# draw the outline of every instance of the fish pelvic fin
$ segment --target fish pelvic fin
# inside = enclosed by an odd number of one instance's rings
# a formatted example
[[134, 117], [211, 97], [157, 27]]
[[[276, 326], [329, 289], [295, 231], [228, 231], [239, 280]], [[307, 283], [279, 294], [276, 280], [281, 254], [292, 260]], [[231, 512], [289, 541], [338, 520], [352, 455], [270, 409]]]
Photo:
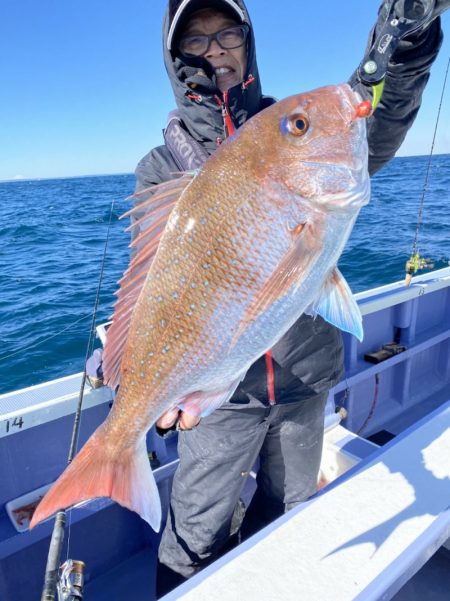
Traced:
[[359, 308], [345, 279], [336, 266], [324, 283], [320, 293], [316, 300], [305, 312], [313, 316], [319, 314], [328, 322], [344, 331], [351, 333], [361, 342], [363, 338], [362, 316]]
[[105, 436], [100, 427], [91, 437], [59, 478], [50, 489], [38, 505], [30, 523], [30, 529], [50, 517], [58, 511], [97, 497], [109, 497], [124, 507], [136, 512], [158, 533], [161, 520], [161, 509], [158, 489], [152, 472], [147, 454], [145, 436], [137, 446], [111, 452], [111, 445], [106, 445]]
[[186, 396], [177, 403], [178, 408], [184, 411], [190, 415], [202, 417], [209, 415], [223, 404], [229, 400], [244, 377], [246, 372], [245, 372], [223, 389], [209, 391], [196, 391]]
[[102, 359], [102, 365], [105, 383], [114, 390], [120, 382], [121, 364], [127, 340], [133, 311], [143, 287], [160, 242], [161, 237], [171, 213], [178, 200], [193, 179], [195, 174], [190, 172], [167, 182], [149, 188], [131, 197], [141, 200], [133, 208], [121, 217], [132, 216], [134, 220], [128, 229], [134, 231], [134, 239], [131, 246], [135, 249], [134, 256], [119, 283], [120, 287], [116, 294], [118, 298], [112, 318], [112, 323], [107, 332], [107, 339]]

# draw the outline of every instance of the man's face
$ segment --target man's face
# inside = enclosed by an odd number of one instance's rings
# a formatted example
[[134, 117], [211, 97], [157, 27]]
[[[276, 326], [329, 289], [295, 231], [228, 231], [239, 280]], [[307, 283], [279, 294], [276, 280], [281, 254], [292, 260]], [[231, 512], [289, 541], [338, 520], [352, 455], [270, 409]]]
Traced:
[[[246, 54], [246, 45], [237, 48], [229, 49], [224, 49], [219, 46], [216, 40], [212, 40], [208, 49], [203, 56], [211, 65], [215, 71], [217, 86], [222, 92], [243, 81], [245, 72], [247, 59]], [[207, 35], [212, 34], [237, 24], [232, 18], [224, 14], [211, 9], [204, 9], [193, 14], [187, 24], [182, 36], [184, 37], [196, 35]]]

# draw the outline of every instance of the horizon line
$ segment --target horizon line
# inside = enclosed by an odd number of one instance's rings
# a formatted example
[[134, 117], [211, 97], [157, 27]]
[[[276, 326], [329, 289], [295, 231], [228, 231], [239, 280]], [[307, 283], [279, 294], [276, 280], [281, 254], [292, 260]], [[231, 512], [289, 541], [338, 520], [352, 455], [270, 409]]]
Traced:
[[52, 180], [69, 179], [73, 179], [95, 177], [111, 177], [125, 175], [135, 175], [132, 171], [128, 172], [107, 173], [85, 174], [77, 175], [55, 176], [32, 177], [20, 176], [16, 176], [12, 178], [6, 179], [0, 179], [0, 183], [12, 183], [16, 182], [18, 183], [30, 181], [45, 181]]
[[[129, 175], [134, 175], [134, 172], [130, 171], [131, 172], [102, 173], [59, 176], [30, 177], [22, 176], [15, 176], [12, 178], [0, 179], [0, 183], [9, 183], [35, 181], [47, 181], [51, 180], [74, 179], [94, 177], [109, 177]], [[419, 155], [408, 155], [394, 156], [392, 160], [396, 159], [411, 158], [429, 157], [429, 154], [423, 154]], [[434, 153], [432, 156], [443, 156], [450, 155], [450, 152]]]

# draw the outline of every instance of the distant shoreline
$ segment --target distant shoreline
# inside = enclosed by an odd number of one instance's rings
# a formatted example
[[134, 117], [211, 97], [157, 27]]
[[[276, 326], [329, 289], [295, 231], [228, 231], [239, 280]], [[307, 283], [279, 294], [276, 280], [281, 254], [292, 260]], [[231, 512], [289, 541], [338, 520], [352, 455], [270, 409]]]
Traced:
[[129, 176], [134, 176], [133, 172], [126, 172], [120, 173], [93, 174], [77, 175], [65, 176], [43, 177], [34, 177], [30, 178], [24, 177], [18, 177], [10, 179], [6, 179], [0, 180], [0, 184], [3, 183], [23, 183], [28, 182], [60, 180], [75, 179], [89, 178], [96, 177], [106, 177]]

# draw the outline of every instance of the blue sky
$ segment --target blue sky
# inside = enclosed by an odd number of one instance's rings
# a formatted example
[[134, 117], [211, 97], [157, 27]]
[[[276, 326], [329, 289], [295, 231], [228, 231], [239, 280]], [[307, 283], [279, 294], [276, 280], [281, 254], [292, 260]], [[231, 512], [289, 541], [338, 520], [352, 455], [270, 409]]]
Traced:
[[[79, 175], [132, 172], [140, 158], [152, 147], [162, 142], [161, 130], [174, 103], [162, 60], [161, 29], [166, 0], [19, 0], [3, 3], [0, 25], [0, 129], [2, 141], [0, 148], [0, 179], [61, 177]], [[259, 69], [264, 92], [281, 98], [293, 93], [331, 83], [345, 81], [361, 59], [368, 32], [376, 16], [378, 0], [302, 2], [298, 0], [246, 0], [256, 31]], [[442, 20], [447, 36], [439, 57], [433, 68], [420, 114], [398, 155], [429, 154], [447, 62], [450, 55], [450, 14], [449, 10]], [[444, 99], [435, 147], [435, 153], [450, 153], [450, 80]]]

